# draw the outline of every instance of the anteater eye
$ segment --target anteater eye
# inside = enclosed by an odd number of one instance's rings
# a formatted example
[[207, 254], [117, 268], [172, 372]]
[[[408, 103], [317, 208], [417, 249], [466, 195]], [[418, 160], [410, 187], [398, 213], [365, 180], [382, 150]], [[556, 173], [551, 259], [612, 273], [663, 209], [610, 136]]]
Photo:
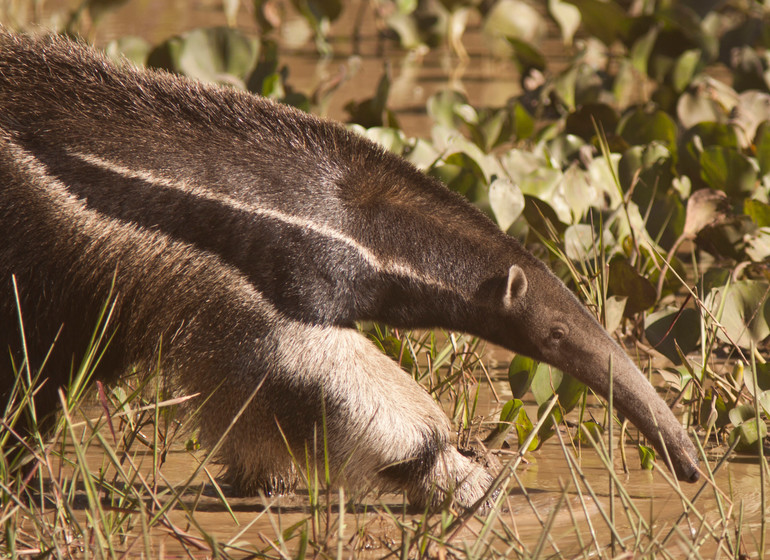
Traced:
[[550, 332], [550, 339], [553, 341], [559, 341], [567, 336], [567, 331], [566, 327], [561, 326], [557, 326], [552, 328]]

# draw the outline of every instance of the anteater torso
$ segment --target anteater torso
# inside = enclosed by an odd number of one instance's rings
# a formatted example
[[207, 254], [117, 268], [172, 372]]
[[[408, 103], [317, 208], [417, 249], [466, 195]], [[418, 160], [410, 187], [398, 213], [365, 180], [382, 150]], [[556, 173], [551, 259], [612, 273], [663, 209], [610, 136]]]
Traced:
[[[565, 369], [606, 395], [609, 363], [613, 363], [615, 403], [659, 448], [663, 440], [675, 466], [684, 477], [692, 475], [694, 448], [670, 411], [630, 360], [563, 285], [541, 263], [462, 198], [370, 142], [336, 125], [236, 90], [203, 85], [164, 73], [119, 67], [87, 48], [56, 38], [31, 39], [0, 32], [0, 227], [7, 242], [0, 247], [0, 348], [21, 363], [19, 316], [10, 278], [15, 277], [31, 363], [37, 369], [55, 338], [39, 400], [50, 409], [73, 364], [82, 356], [105, 303], [109, 304], [112, 338], [99, 375], [110, 376], [138, 363], [148, 367], [160, 357], [180, 391], [208, 394], [201, 421], [203, 437], [212, 446], [253, 391], [258, 391], [221, 452], [235, 482], [244, 489], [281, 489], [292, 484], [286, 443], [296, 450], [317, 439], [322, 416], [327, 415], [332, 465], [349, 471], [341, 477], [383, 484], [396, 481], [416, 504], [439, 503], [454, 490], [456, 502], [469, 506], [484, 493], [491, 477], [448, 446], [449, 427], [436, 402], [352, 328], [356, 321], [372, 319], [403, 327], [444, 327], [470, 332]], [[8, 362], [0, 361], [0, 392], [7, 395], [15, 380]]]

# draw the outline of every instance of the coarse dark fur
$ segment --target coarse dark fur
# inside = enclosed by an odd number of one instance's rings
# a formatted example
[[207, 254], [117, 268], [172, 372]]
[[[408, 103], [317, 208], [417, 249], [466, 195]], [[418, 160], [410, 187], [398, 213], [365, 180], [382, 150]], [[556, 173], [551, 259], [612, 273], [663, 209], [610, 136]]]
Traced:
[[[667, 456], [680, 478], [697, 477], [697, 453], [675, 417], [627, 356], [546, 267], [466, 201], [400, 159], [342, 127], [240, 91], [205, 85], [165, 73], [117, 66], [92, 50], [57, 37], [33, 38], [0, 32], [0, 224], [5, 242], [0, 246], [0, 348], [19, 362], [20, 334], [10, 277], [18, 283], [31, 365], [37, 368], [60, 332], [44, 370], [47, 379], [35, 401], [40, 411], [53, 412], [58, 388], [81, 357], [114, 280], [114, 335], [98, 373], [107, 379], [135, 365], [149, 369], [159, 357], [180, 392], [199, 392], [209, 397], [202, 409], [201, 434], [205, 445], [217, 441], [246, 397], [263, 384], [219, 452], [232, 480], [244, 492], [291, 489], [294, 479], [286, 444], [303, 451], [327, 415], [329, 456], [342, 481], [404, 488], [414, 504], [437, 506], [449, 496], [465, 507], [482, 497], [492, 477], [449, 445], [449, 423], [431, 397], [353, 328], [356, 321], [377, 320], [400, 328], [441, 327], [468, 332], [564, 369], [606, 396], [610, 363], [614, 374], [614, 404]], [[0, 361], [0, 393], [8, 394], [14, 381], [8, 358]]]

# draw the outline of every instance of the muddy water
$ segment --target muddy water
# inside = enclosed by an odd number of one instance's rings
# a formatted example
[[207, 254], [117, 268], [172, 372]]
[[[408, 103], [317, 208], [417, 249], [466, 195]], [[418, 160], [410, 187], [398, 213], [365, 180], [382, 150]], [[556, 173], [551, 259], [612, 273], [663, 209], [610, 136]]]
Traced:
[[[500, 105], [519, 92], [519, 78], [512, 62], [491, 57], [474, 21], [463, 39], [471, 60], [463, 66], [447, 49], [436, 49], [424, 55], [406, 54], [378, 38], [371, 12], [367, 9], [359, 26], [356, 9], [347, 8], [342, 19], [333, 26], [334, 57], [319, 61], [311, 45], [287, 46], [279, 59], [290, 69], [288, 83], [306, 94], [337, 73], [344, 72], [347, 79], [331, 100], [327, 115], [344, 121], [344, 104], [372, 96], [386, 63], [390, 64], [393, 82], [389, 104], [407, 135], [428, 136], [431, 124], [424, 111], [426, 100], [435, 92], [449, 88], [465, 92], [473, 106]], [[575, 484], [563, 449], [554, 437], [533, 453], [516, 470], [521, 485], [515, 481], [495, 529], [508, 534], [507, 543], [519, 540], [531, 552], [544, 537], [543, 554], [559, 552], [569, 556], [586, 549], [595, 554], [592, 533], [603, 547], [610, 543], [610, 531], [600, 511], [609, 512], [609, 474], [593, 450], [569, 448], [569, 453], [575, 454], [587, 482]], [[291, 526], [310, 518], [308, 496], [262, 500], [228, 497], [229, 512], [206, 476], [197, 476], [181, 501], [202, 529], [222, 543], [233, 540], [242, 545], [244, 552], [268, 552], [275, 557], [298, 549], [296, 537], [283, 550], [278, 537]], [[90, 35], [99, 45], [123, 35], [141, 35], [153, 43], [194, 27], [224, 24], [217, 2], [134, 0], [104, 17]], [[393, 494], [363, 501], [376, 504], [372, 512], [348, 511], [343, 532], [344, 553], [383, 557], [403, 540], [399, 522], [410, 526], [418, 517], [402, 513], [402, 498]], [[645, 523], [653, 525], [657, 540], [661, 541], [683, 512], [682, 501], [661, 474], [639, 470], [636, 448], [625, 446], [631, 472], [624, 474], [617, 452], [614, 468]], [[718, 489], [726, 495], [724, 504], [733, 520], [742, 510], [744, 535], [749, 553], [756, 549], [762, 515], [758, 464], [754, 459], [733, 459], [716, 477]], [[174, 532], [201, 535], [178, 504], [167, 516], [176, 529], [153, 530], [152, 553], [174, 555], [183, 553]], [[203, 454], [189, 454], [179, 443], [170, 450], [162, 467], [161, 488], [181, 484], [191, 476]], [[721, 518], [713, 490], [708, 490], [697, 502], [696, 509], [705, 514], [705, 522], [718, 528]], [[615, 527], [620, 536], [628, 539], [639, 520], [628, 521], [621, 499], [615, 498]], [[41, 20], [43, 24], [53, 21], [65, 6], [77, 3], [48, 0]], [[465, 541], [471, 546], [482, 527], [473, 520], [455, 536], [454, 543]], [[542, 47], [552, 60], [563, 60], [564, 53], [553, 34]], [[487, 391], [480, 413], [492, 419], [502, 406]], [[694, 514], [676, 527], [685, 534], [704, 534]], [[666, 547], [673, 556], [685, 556], [687, 548], [676, 534]], [[704, 537], [700, 554], [715, 557], [719, 545], [712, 538]], [[311, 538], [325, 540], [324, 514], [320, 516], [320, 526], [307, 525]], [[95, 447], [87, 456], [92, 469], [104, 463], [104, 453]], [[151, 470], [151, 456], [135, 455], [146, 476]], [[496, 393], [504, 400], [508, 396], [504, 382], [495, 382]], [[487, 538], [498, 551], [506, 552], [506, 542]], [[737, 525], [733, 521], [724, 532], [734, 542]], [[682, 486], [683, 495], [692, 497], [699, 485]], [[238, 24], [249, 30], [251, 19], [242, 13]], [[350, 29], [360, 29], [359, 43], [354, 46]], [[541, 523], [554, 518], [546, 539]], [[337, 528], [333, 531], [328, 544], [336, 550]], [[379, 503], [386, 503], [396, 515], [387, 515]], [[710, 451], [712, 465], [719, 456], [720, 449]], [[590, 485], [598, 502], [590, 497], [585, 484]], [[207, 556], [204, 542], [196, 556]], [[535, 417], [535, 404], [527, 405], [531, 417]], [[289, 33], [284, 38], [287, 45], [293, 40]], [[503, 464], [511, 454], [501, 453]], [[131, 549], [139, 554], [141, 542]], [[596, 407], [595, 413], [601, 419], [603, 412]], [[330, 520], [339, 519], [335, 509]]]

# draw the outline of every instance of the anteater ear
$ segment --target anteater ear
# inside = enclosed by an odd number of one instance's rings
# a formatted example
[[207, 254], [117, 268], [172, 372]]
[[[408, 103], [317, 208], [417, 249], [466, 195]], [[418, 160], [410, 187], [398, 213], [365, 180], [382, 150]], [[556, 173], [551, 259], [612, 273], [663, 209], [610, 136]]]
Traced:
[[514, 264], [509, 269], [505, 292], [503, 300], [504, 307], [507, 309], [511, 309], [516, 303], [516, 302], [526, 294], [528, 287], [528, 282], [524, 271], [518, 266]]

